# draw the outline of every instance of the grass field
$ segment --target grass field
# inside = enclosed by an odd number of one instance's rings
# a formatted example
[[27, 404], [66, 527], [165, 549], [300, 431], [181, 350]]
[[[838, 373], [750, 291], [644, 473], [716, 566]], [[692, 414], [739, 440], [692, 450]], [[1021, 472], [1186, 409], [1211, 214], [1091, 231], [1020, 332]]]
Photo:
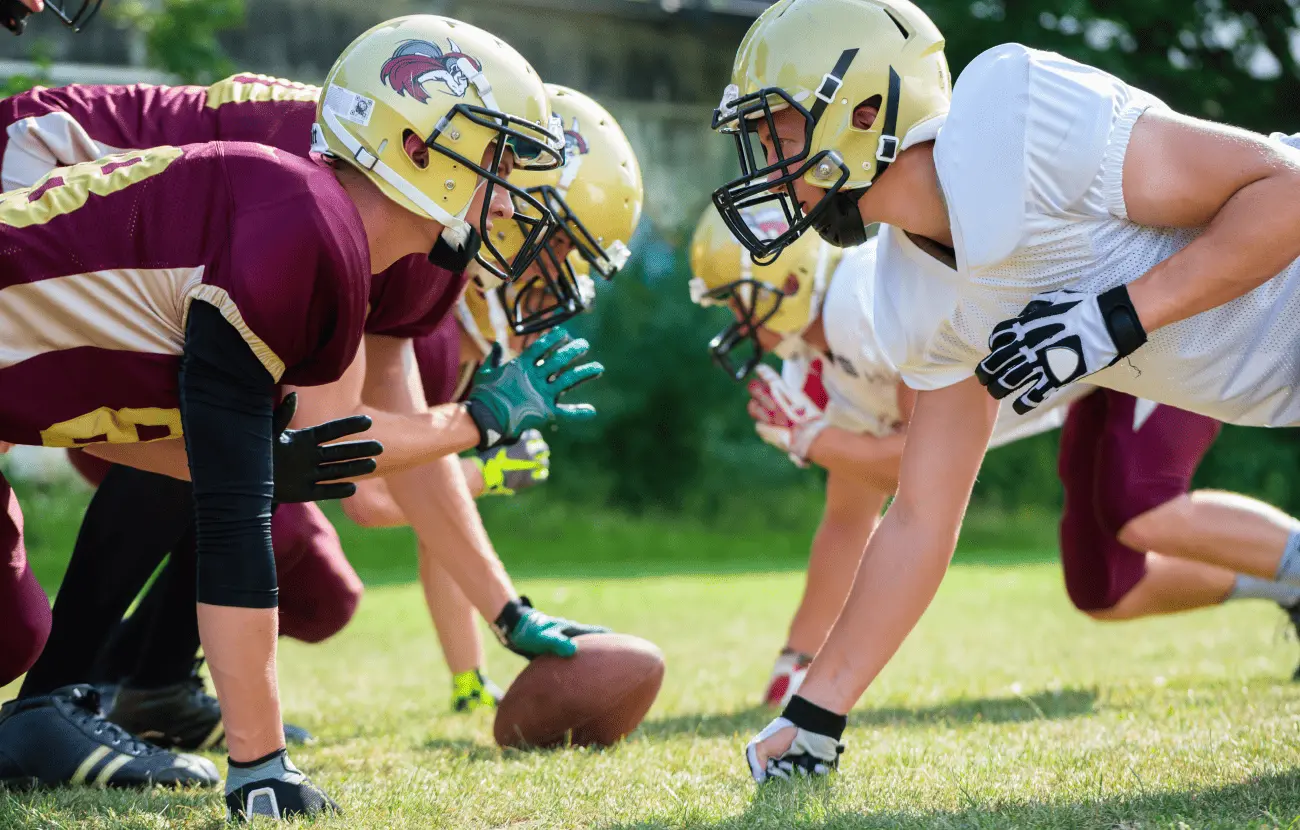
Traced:
[[[927, 827], [1174, 828], [1300, 827], [1300, 688], [1288, 682], [1298, 647], [1282, 637], [1281, 614], [1263, 603], [1246, 603], [1175, 618], [1103, 627], [1068, 606], [1049, 547], [1051, 523], [1031, 520], [1035, 551], [990, 547], [998, 521], [977, 522], [966, 549], [918, 630], [851, 717], [842, 773], [831, 782], [773, 786], [756, 793], [741, 759], [742, 743], [770, 717], [753, 707], [799, 592], [798, 563], [809, 527], [794, 528], [774, 539], [740, 529], [607, 517], [574, 529], [560, 544], [560, 513], [543, 515], [531, 540], [509, 507], [492, 521], [522, 587], [543, 609], [645, 636], [662, 646], [669, 664], [663, 692], [642, 729], [611, 751], [502, 752], [492, 743], [490, 715], [449, 715], [448, 682], [413, 576], [409, 542], [402, 532], [344, 535], [371, 587], [353, 626], [324, 646], [283, 643], [281, 674], [287, 717], [315, 731], [320, 741], [293, 754], [297, 763], [341, 802], [347, 815], [314, 825], [343, 828], [646, 828]], [[220, 800], [210, 793], [69, 791], [0, 796], [0, 828], [192, 828], [221, 826]], [[43, 577], [56, 575], [79, 508], [61, 496], [27, 501], [34, 561]], [[523, 662], [490, 644], [489, 670], [500, 681], [508, 680]]]

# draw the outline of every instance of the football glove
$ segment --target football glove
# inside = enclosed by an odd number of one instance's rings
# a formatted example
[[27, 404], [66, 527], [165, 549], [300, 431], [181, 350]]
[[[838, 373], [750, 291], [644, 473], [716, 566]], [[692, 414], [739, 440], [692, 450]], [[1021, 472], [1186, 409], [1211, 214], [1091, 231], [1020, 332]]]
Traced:
[[509, 602], [492, 625], [492, 629], [502, 644], [514, 653], [530, 659], [543, 654], [553, 654], [563, 657], [571, 657], [577, 652], [577, 645], [572, 639], [582, 635], [608, 632], [608, 628], [587, 625], [560, 618], [551, 617], [533, 608], [530, 600], [525, 596]]
[[482, 476], [484, 484], [483, 495], [511, 495], [547, 480], [549, 476], [550, 448], [539, 431], [533, 429], [523, 432], [519, 441], [507, 447], [498, 447], [478, 453], [472, 457]]
[[588, 352], [589, 344], [585, 339], [574, 339], [560, 326], [543, 334], [514, 360], [502, 364], [502, 348], [495, 342], [483, 366], [477, 371], [467, 403], [469, 413], [480, 433], [480, 441], [477, 448], [480, 452], [518, 440], [524, 431], [540, 427], [559, 419], [577, 421], [593, 419], [597, 411], [589, 404], [563, 404], [558, 402], [559, 397], [582, 383], [598, 377], [605, 370], [598, 361], [571, 366]]
[[824, 414], [802, 390], [789, 385], [773, 368], [761, 363], [756, 369], [756, 377], [747, 385], [751, 400], [748, 408], [758, 434], [764, 441], [785, 452], [797, 466], [806, 467], [808, 453], [814, 440], [827, 425]]
[[[840, 740], [848, 718], [829, 712], [796, 695], [787, 706], [781, 717], [775, 719], [748, 743], [745, 754], [751, 774], [756, 782], [761, 784], [771, 778], [789, 779], [795, 775], [808, 776], [825, 776], [838, 767], [839, 756], [844, 752], [844, 745]], [[772, 755], [760, 754], [760, 744], [786, 729], [794, 729], [793, 739], [785, 751]]]
[[384, 451], [381, 443], [371, 440], [330, 443], [342, 437], [366, 431], [371, 427], [371, 418], [361, 415], [354, 415], [298, 430], [287, 429], [296, 410], [296, 393], [290, 393], [278, 404], [273, 417], [274, 441], [273, 445], [274, 501], [278, 503], [294, 503], [346, 498], [356, 493], [355, 483], [332, 481], [373, 473], [377, 465], [373, 458]]
[[338, 805], [301, 773], [288, 758], [286, 750], [282, 749], [263, 758], [244, 764], [229, 761], [225, 796], [228, 820], [242, 822], [258, 817], [279, 821], [298, 816], [310, 816], [340, 812]]
[[989, 339], [990, 355], [976, 366], [976, 376], [994, 398], [1000, 400], [1023, 388], [1028, 387], [1012, 404], [1018, 414], [1028, 413], [1065, 385], [1112, 365], [1144, 344], [1147, 337], [1125, 286], [1120, 285], [1099, 295], [1063, 290], [1036, 295], [1018, 316], [995, 325]]

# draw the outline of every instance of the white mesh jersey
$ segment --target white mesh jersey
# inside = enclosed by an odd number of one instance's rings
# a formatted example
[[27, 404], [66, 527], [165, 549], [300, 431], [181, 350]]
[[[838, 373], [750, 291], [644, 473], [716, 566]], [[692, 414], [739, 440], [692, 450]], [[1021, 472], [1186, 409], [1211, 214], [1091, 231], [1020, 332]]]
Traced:
[[[1018, 314], [1035, 293], [1066, 288], [1096, 293], [1133, 280], [1195, 239], [1199, 231], [1144, 227], [1128, 220], [1122, 188], [1123, 165], [1132, 127], [1147, 109], [1165, 107], [1158, 99], [1106, 73], [1056, 55], [1009, 43], [981, 54], [960, 75], [947, 119], [925, 135], [908, 135], [908, 144], [935, 137], [934, 159], [951, 220], [957, 269], [946, 274], [926, 269], [923, 284], [907, 284], [918, 272], [884, 268], [878, 303], [893, 310], [887, 337], [908, 384], [923, 390], [944, 387], [968, 377], [987, 352], [987, 338], [995, 324]], [[1151, 333], [1147, 344], [1127, 359], [1090, 377], [1089, 382], [1233, 423], [1282, 426], [1300, 424], [1300, 266], [1294, 265], [1244, 297]], [[891, 234], [889, 255], [930, 258], [900, 233]], [[1300, 140], [1274, 137], [1294, 147]]]
[[[917, 271], [934, 271], [933, 279], [948, 279], [952, 270], [919, 252], [917, 259], [902, 259], [894, 255], [892, 229], [882, 226], [881, 234], [861, 246], [846, 251], [831, 278], [821, 312], [830, 353], [823, 360], [822, 381], [828, 397], [826, 416], [830, 424], [851, 432], [885, 436], [898, 430], [903, 425], [897, 388], [903, 379], [891, 355], [888, 342], [881, 337], [875, 321], [892, 317], [892, 309], [881, 305], [877, 285], [886, 269], [898, 269], [904, 273], [889, 274], [908, 286], [923, 286], [931, 276]], [[997, 446], [1061, 426], [1070, 403], [1093, 389], [1081, 383], [1068, 394], [1058, 395], [1027, 416], [1016, 415], [1008, 402], [1001, 408], [990, 446]], [[802, 389], [809, 357], [784, 361], [783, 376], [789, 382]]]

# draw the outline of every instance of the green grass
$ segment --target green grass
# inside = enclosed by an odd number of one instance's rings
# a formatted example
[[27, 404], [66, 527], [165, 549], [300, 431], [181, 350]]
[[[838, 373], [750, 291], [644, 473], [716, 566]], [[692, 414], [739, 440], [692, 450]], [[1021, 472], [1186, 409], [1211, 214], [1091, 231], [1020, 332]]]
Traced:
[[[997, 549], [1000, 521], [976, 517], [972, 537], [979, 543], [964, 553], [918, 629], [851, 717], [843, 771], [829, 784], [803, 782], [755, 790], [741, 759], [742, 743], [770, 718], [753, 707], [798, 595], [807, 525], [767, 538], [748, 529], [596, 515], [559, 542], [564, 517], [557, 508], [539, 517], [537, 538], [529, 538], [519, 517], [503, 507], [492, 516], [495, 533], [523, 588], [546, 610], [606, 624], [657, 641], [669, 660], [664, 688], [645, 725], [622, 745], [607, 751], [502, 752], [492, 744], [490, 716], [448, 714], [448, 680], [416, 586], [408, 540], [402, 533], [344, 533], [371, 587], [354, 624], [327, 645], [282, 644], [281, 679], [287, 717], [315, 731], [320, 742], [294, 752], [295, 761], [339, 800], [348, 814], [315, 826], [346, 828], [657, 828], [916, 827], [1177, 828], [1300, 827], [1299, 689], [1286, 681], [1298, 655], [1295, 643], [1282, 639], [1280, 613], [1262, 603], [1244, 603], [1179, 617], [1108, 626], [1094, 623], [1069, 607], [1049, 548], [1020, 552]], [[0, 828], [195, 828], [220, 826], [220, 800], [209, 793], [156, 791], [142, 794], [72, 790], [0, 796]], [[28, 499], [33, 560], [44, 577], [53, 576], [75, 525], [76, 503], [53, 497], [44, 506]], [[519, 670], [522, 661], [489, 644], [489, 671], [502, 682]], [[1050, 522], [1029, 520], [1037, 540], [1051, 540]]]

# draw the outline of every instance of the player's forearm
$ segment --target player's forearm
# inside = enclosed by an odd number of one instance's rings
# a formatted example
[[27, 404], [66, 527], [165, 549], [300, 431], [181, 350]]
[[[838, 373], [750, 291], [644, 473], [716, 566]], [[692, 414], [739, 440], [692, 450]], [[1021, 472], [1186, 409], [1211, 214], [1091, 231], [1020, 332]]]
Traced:
[[189, 480], [189, 466], [183, 439], [177, 438], [144, 443], [124, 444], [101, 443], [86, 445], [85, 452], [114, 464], [119, 464], [181, 480]]
[[1129, 295], [1147, 333], [1216, 307], [1256, 289], [1300, 257], [1300, 173], [1288, 168], [1241, 188], [1222, 207], [1201, 236], [1173, 256], [1154, 267], [1129, 285]]
[[246, 762], [262, 757], [284, 747], [284, 740], [276, 671], [278, 612], [275, 608], [243, 608], [198, 603], [197, 608], [198, 626], [207, 664], [220, 702], [229, 756], [234, 760]]
[[384, 447], [384, 453], [377, 458], [378, 466], [374, 476], [388, 476], [396, 472], [405, 471], [444, 457], [475, 447], [480, 439], [479, 431], [463, 405], [449, 404], [431, 408], [428, 412], [400, 413], [363, 405], [357, 411], [372, 418], [373, 426], [363, 437], [380, 441]]
[[448, 668], [453, 675], [481, 667], [483, 662], [482, 642], [473, 607], [449, 572], [441, 564], [440, 557], [421, 542], [419, 546], [419, 567], [420, 579], [426, 601]]
[[460, 469], [458, 457], [447, 456], [428, 464], [389, 475], [387, 479], [389, 490], [409, 521], [422, 545], [454, 579], [476, 609], [488, 620], [495, 620], [506, 602], [518, 596], [487, 535]]
[[827, 506], [812, 543], [803, 597], [790, 625], [787, 648], [814, 655], [821, 647], [846, 601], [865, 548], [878, 521], [885, 497], [884, 493], [864, 492], [860, 486], [850, 495], [855, 497], [850, 505], [843, 497], [836, 504], [833, 480], [828, 490]]
[[930, 604], [945, 574], [954, 551], [960, 522], [945, 521], [940, 517], [915, 516], [891, 507], [872, 537], [861, 560], [852, 589], [843, 608], [799, 693], [802, 697], [834, 712], [847, 713], [892, 657]]
[[475, 462], [473, 458], [463, 457], [460, 460], [461, 467], [466, 483], [473, 498], [476, 499], [482, 496], [485, 489], [485, 483], [482, 469]]
[[899, 472], [906, 433], [900, 432], [882, 437], [854, 433], [835, 427], [827, 427], [818, 436], [809, 450], [809, 460], [831, 472], [863, 481], [876, 490], [891, 494], [897, 489]]

